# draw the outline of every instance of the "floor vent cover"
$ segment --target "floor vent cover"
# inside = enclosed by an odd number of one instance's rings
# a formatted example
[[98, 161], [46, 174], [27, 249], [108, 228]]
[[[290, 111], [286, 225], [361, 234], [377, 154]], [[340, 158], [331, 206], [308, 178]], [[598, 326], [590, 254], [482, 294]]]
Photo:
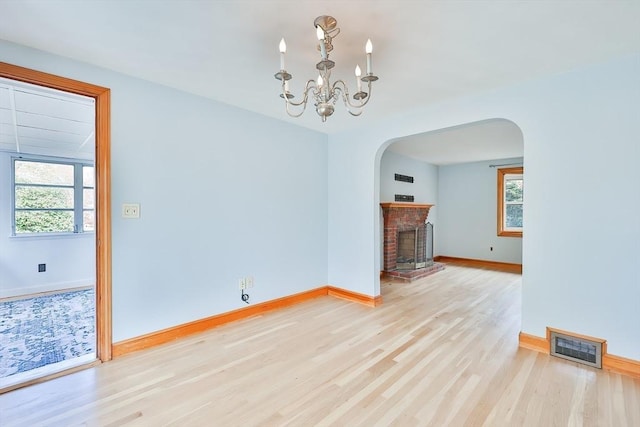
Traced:
[[598, 368], [602, 368], [602, 343], [572, 336], [553, 331], [551, 331], [551, 355], [581, 363]]

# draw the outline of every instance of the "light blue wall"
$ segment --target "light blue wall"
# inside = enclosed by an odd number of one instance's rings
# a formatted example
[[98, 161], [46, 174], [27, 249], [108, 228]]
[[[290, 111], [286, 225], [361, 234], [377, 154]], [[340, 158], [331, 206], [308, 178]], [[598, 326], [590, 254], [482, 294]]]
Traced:
[[[382, 156], [380, 168], [380, 202], [395, 202], [395, 194], [413, 195], [415, 203], [435, 205], [430, 208], [427, 221], [434, 225], [434, 255], [439, 255], [438, 248], [438, 227], [436, 223], [438, 214], [438, 167], [391, 151], [387, 149]], [[397, 173], [414, 177], [414, 183], [408, 183], [394, 180]], [[383, 239], [383, 218], [382, 211], [380, 208], [380, 225], [381, 229], [380, 238]], [[380, 262], [383, 263], [383, 249], [381, 240], [380, 257]]]
[[[0, 56], [3, 61], [111, 88], [113, 243], [113, 329], [115, 342], [242, 307], [237, 281], [243, 276], [254, 276], [255, 286], [249, 291], [253, 304], [327, 285], [327, 137], [322, 134], [172, 89], [9, 43], [0, 41]], [[122, 203], [141, 203], [141, 218], [137, 220], [121, 218]]]
[[[431, 204], [435, 205], [438, 198], [438, 167], [434, 165], [424, 162], [387, 150], [386, 150], [382, 156], [380, 168], [380, 198], [381, 202], [393, 202], [396, 194], [403, 194], [415, 196], [415, 203]], [[414, 177], [414, 183], [408, 183], [394, 180], [397, 173]], [[430, 209], [428, 221], [435, 222], [437, 206], [435, 206]]]
[[[252, 274], [257, 282], [251, 297], [257, 302], [328, 284], [371, 295], [379, 295], [380, 247], [379, 232], [380, 160], [385, 148], [395, 138], [493, 118], [506, 118], [519, 125], [524, 137], [528, 208], [525, 217], [522, 331], [544, 337], [546, 325], [608, 339], [610, 353], [640, 360], [640, 283], [637, 267], [640, 263], [640, 191], [639, 145], [640, 125], [640, 56], [633, 56], [522, 85], [415, 110], [369, 127], [329, 137], [320, 134], [140, 80], [0, 41], [0, 57], [4, 61], [112, 88], [113, 308], [115, 342], [243, 306], [236, 285], [239, 277]], [[121, 203], [141, 202], [141, 220], [124, 220], [119, 216]]]
[[488, 165], [522, 162], [522, 158], [516, 158], [443, 166], [439, 167], [438, 205], [440, 214], [438, 247], [440, 255], [521, 264], [522, 260], [522, 238], [497, 236], [497, 170]]
[[396, 138], [482, 120], [500, 118], [511, 120], [523, 130], [527, 208], [524, 214], [522, 331], [544, 338], [546, 325], [606, 339], [611, 353], [640, 360], [640, 281], [637, 267], [640, 263], [640, 190], [639, 145], [640, 125], [640, 56], [634, 55], [606, 63], [496, 91], [414, 110], [367, 128], [331, 136], [329, 142], [329, 283], [370, 295], [379, 295], [380, 245], [379, 227], [380, 161], [383, 151]]

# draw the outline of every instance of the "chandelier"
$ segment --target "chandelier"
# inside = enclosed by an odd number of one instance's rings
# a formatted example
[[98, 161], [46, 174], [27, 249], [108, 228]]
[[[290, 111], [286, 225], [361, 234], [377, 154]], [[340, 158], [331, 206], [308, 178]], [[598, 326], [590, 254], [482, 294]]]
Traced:
[[[280, 42], [279, 48], [280, 52], [280, 70], [274, 77], [282, 82], [282, 92], [279, 96], [284, 99], [287, 114], [292, 117], [300, 117], [304, 112], [311, 96], [317, 112], [323, 122], [334, 113], [334, 106], [339, 98], [341, 98], [348, 112], [354, 116], [359, 116], [371, 97], [371, 84], [379, 78], [372, 73], [371, 64], [372, 44], [368, 39], [365, 47], [366, 57], [366, 73], [364, 77], [358, 64], [355, 68], [357, 91], [350, 100], [349, 91], [347, 85], [343, 80], [338, 80], [331, 84], [331, 70], [335, 67], [335, 62], [329, 59], [329, 54], [333, 49], [332, 40], [340, 33], [336, 19], [330, 16], [319, 16], [314, 21], [321, 60], [315, 65], [318, 72], [318, 77], [307, 81], [304, 88], [302, 101], [298, 102], [293, 102], [294, 95], [289, 92], [289, 81], [293, 76], [285, 70], [285, 62], [286, 44], [283, 38]], [[366, 92], [362, 90], [362, 82], [367, 83]]]

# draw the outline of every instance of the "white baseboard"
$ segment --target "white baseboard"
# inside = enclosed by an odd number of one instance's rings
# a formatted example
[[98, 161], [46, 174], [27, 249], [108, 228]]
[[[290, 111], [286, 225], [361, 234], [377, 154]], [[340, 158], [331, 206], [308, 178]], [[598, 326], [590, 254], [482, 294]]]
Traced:
[[0, 289], [0, 299], [18, 297], [16, 296], [30, 295], [55, 291], [87, 287], [94, 286], [95, 282], [94, 280], [82, 280], [78, 281], [55, 283], [6, 289]]

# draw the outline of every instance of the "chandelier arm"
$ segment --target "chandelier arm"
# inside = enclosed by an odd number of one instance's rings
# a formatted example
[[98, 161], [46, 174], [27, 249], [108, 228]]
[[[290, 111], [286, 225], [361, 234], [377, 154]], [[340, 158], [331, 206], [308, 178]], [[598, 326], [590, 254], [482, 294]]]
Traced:
[[290, 103], [288, 102], [286, 102], [285, 108], [288, 115], [292, 117], [297, 118], [299, 117], [305, 112], [307, 103], [304, 103], [302, 110], [298, 113], [292, 113], [290, 110]]
[[359, 105], [352, 104], [349, 98], [347, 96], [347, 101], [350, 106], [356, 108], [362, 108], [367, 105], [370, 99], [371, 99], [372, 87], [372, 83], [370, 80], [367, 84], [368, 93], [366, 94], [367, 96], [363, 99], [365, 100], [361, 101]]
[[[286, 95], [284, 96], [285, 102], [285, 108], [288, 115], [292, 117], [297, 118], [301, 116], [305, 112], [308, 101], [308, 94], [311, 89], [316, 87], [316, 82], [313, 80], [308, 80], [303, 91], [304, 95], [302, 101], [298, 103], [290, 101], [290, 99]], [[295, 113], [290, 110], [290, 106], [298, 107], [302, 105], [302, 109], [299, 113]], [[283, 92], [284, 90], [284, 83], [283, 85]]]
[[303, 99], [299, 102], [293, 102], [286, 96], [286, 92], [285, 87], [283, 82], [282, 88], [285, 101], [287, 105], [291, 105], [297, 107], [304, 105], [306, 107], [308, 100], [308, 95], [310, 88], [315, 87], [316, 83], [312, 78], [306, 82], [305, 87], [303, 91]]
[[370, 82], [367, 82], [367, 87], [368, 91], [367, 96], [364, 100], [361, 105], [361, 107], [363, 107], [367, 105], [372, 96], [372, 81], [368, 81]]
[[[363, 107], [368, 103], [369, 97], [367, 96], [364, 101], [359, 104], [354, 104], [350, 102], [348, 89], [345, 82], [342, 80], [338, 80], [333, 84], [333, 89], [341, 92], [343, 103], [348, 112], [353, 116], [360, 116], [363, 111]], [[369, 94], [371, 91], [371, 84], [369, 81]]]

